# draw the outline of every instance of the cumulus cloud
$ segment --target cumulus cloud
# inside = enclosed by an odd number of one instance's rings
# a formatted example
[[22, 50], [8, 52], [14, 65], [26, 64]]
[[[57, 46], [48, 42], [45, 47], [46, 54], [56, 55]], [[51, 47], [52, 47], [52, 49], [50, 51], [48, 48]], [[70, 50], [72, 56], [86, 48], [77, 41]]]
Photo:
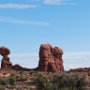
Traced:
[[5, 23], [18, 24], [31, 25], [35, 25], [46, 26], [50, 24], [48, 22], [40, 21], [35, 21], [25, 20], [21, 20], [8, 17], [4, 17], [0, 16], [0, 22], [3, 23], [1, 22]]
[[25, 4], [15, 4], [11, 3], [13, 4], [0, 4], [0, 8], [10, 8], [19, 9], [32, 8], [36, 8], [37, 6], [37, 5]]

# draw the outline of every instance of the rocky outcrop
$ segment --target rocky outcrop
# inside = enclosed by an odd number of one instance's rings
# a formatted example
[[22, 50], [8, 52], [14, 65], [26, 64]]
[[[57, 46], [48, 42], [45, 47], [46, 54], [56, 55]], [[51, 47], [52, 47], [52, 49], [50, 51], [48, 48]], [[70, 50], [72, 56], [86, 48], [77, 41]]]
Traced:
[[38, 70], [43, 71], [47, 71], [56, 72], [60, 72], [64, 71], [63, 60], [62, 58], [63, 52], [61, 48], [55, 47], [54, 48], [49, 44], [42, 44], [40, 47], [39, 56], [40, 60], [39, 58], [39, 63]]
[[10, 62], [10, 58], [7, 56], [10, 54], [10, 50], [8, 48], [4, 47], [0, 47], [0, 53], [3, 57], [1, 63], [1, 69], [11, 69], [12, 67], [12, 63]]
[[23, 68], [18, 64], [17, 64], [13, 66], [13, 69], [16, 70], [22, 70]]
[[[40, 47], [39, 56], [40, 60], [39, 58], [39, 64], [38, 68], [32, 70], [48, 71], [53, 72], [60, 72], [64, 71], [63, 61], [62, 57], [63, 53], [62, 49], [57, 47], [53, 47], [49, 44], [42, 44]], [[3, 59], [2, 57], [1, 65], [1, 69], [6, 69], [10, 70], [8, 69], [21, 70], [27, 70], [27, 71], [31, 69], [21, 67], [20, 65], [16, 64], [17, 65], [12, 65], [11, 61], [10, 63], [10, 58], [7, 56], [10, 54], [10, 50], [8, 48], [4, 47], [0, 47], [0, 55], [2, 55]]]
[[9, 57], [7, 56], [10, 54], [10, 50], [7, 48], [2, 46], [1, 48], [0, 46], [0, 55], [2, 55], [3, 59], [2, 57], [1, 64], [1, 69], [5, 69], [10, 70], [10, 69], [17, 70], [22, 70], [29, 71], [31, 69], [25, 68], [24, 68], [18, 64], [14, 65], [12, 65], [12, 64]]
[[68, 71], [66, 71], [70, 73], [71, 72], [84, 73], [89, 73], [90, 75], [90, 67], [86, 68], [79, 68], [71, 69]]

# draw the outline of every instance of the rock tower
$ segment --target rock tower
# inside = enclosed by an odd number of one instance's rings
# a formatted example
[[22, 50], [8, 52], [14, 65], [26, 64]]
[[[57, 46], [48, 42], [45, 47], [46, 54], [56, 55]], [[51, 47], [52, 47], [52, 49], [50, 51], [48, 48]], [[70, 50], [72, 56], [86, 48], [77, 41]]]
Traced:
[[62, 49], [57, 47], [53, 47], [49, 44], [41, 44], [39, 54], [39, 64], [38, 69], [41, 71], [45, 71], [58, 72], [63, 72], [64, 70], [63, 61], [62, 57], [63, 53], [63, 50]]

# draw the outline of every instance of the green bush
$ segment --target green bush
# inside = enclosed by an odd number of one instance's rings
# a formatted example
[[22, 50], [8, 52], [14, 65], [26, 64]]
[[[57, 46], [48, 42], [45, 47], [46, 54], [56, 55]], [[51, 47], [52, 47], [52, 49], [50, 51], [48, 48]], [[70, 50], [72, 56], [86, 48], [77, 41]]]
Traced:
[[11, 74], [8, 79], [9, 81], [10, 86], [11, 85], [15, 85], [16, 79], [15, 80], [15, 75], [13, 74]]
[[53, 79], [54, 85], [56, 85], [58, 88], [58, 90], [65, 90], [63, 89], [68, 90], [68, 89], [71, 90], [82, 90], [83, 87], [85, 87], [85, 82], [84, 84], [85, 78], [85, 77], [78, 74], [70, 74], [64, 73], [59, 75], [58, 75], [54, 77], [54, 81]]
[[[58, 87], [57, 87], [58, 85], [55, 85], [55, 83], [53, 83], [54, 78], [53, 75], [49, 73], [47, 74], [47, 73], [37, 73], [37, 74], [35, 74], [35, 78], [34, 78], [34, 84], [36, 84], [37, 85], [38, 90], [59, 90]], [[50, 74], [50, 75], [49, 74]]]
[[42, 89], [44, 89], [46, 87], [47, 83], [47, 78], [42, 75], [43, 74], [38, 74], [34, 80], [34, 84], [35, 82], [39, 90]]
[[7, 85], [8, 83], [8, 78], [0, 78], [0, 85], [2, 86], [3, 85]]
[[46, 75], [48, 74], [38, 73], [35, 78], [34, 81], [34, 82], [37, 86], [39, 90], [83, 90], [83, 87], [85, 87], [85, 82], [84, 84], [85, 77], [81, 75], [77, 74], [71, 74], [65, 73], [61, 73], [53, 75], [48, 75], [50, 76]]
[[5, 90], [4, 86], [2, 85], [0, 85], [0, 90]]

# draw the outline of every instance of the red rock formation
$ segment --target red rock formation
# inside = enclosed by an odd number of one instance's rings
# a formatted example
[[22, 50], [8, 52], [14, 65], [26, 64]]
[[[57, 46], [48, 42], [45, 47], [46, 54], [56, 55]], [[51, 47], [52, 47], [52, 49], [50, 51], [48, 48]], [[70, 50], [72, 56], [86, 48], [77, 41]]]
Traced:
[[11, 62], [10, 63], [10, 58], [7, 56], [10, 54], [10, 50], [7, 48], [2, 46], [1, 48], [0, 46], [0, 55], [4, 56], [3, 57], [1, 63], [1, 69], [7, 69], [7, 70], [11, 69], [18, 70], [22, 70], [29, 71], [31, 69], [25, 68], [24, 68], [21, 66], [17, 64], [13, 66]]
[[62, 49], [61, 49], [57, 47], [53, 48], [50, 44], [42, 44], [40, 47], [39, 55], [40, 61], [39, 59], [39, 64], [38, 69], [41, 71], [51, 71], [54, 72], [52, 71], [57, 72], [60, 71], [58, 72], [64, 71], [63, 61], [62, 57], [63, 53]]
[[[64, 71], [63, 61], [62, 57], [63, 53], [62, 49], [57, 47], [53, 48], [50, 44], [42, 44], [40, 47], [39, 56], [40, 60], [39, 61], [39, 65], [38, 70], [43, 71], [49, 71], [56, 72], [60, 72]], [[7, 69], [22, 70], [29, 70], [31, 69], [24, 68], [19, 65], [16, 65], [12, 66], [12, 62], [11, 64], [9, 57], [7, 56], [10, 54], [10, 50], [8, 48], [4, 47], [0, 47], [0, 55], [4, 56], [3, 57], [2, 61], [1, 62], [1, 69]]]
[[8, 56], [10, 54], [10, 50], [8, 48], [4, 47], [0, 47], [0, 53], [3, 57], [2, 61], [1, 62], [1, 69], [8, 69], [12, 68], [12, 62], [11, 64], [10, 60]]

